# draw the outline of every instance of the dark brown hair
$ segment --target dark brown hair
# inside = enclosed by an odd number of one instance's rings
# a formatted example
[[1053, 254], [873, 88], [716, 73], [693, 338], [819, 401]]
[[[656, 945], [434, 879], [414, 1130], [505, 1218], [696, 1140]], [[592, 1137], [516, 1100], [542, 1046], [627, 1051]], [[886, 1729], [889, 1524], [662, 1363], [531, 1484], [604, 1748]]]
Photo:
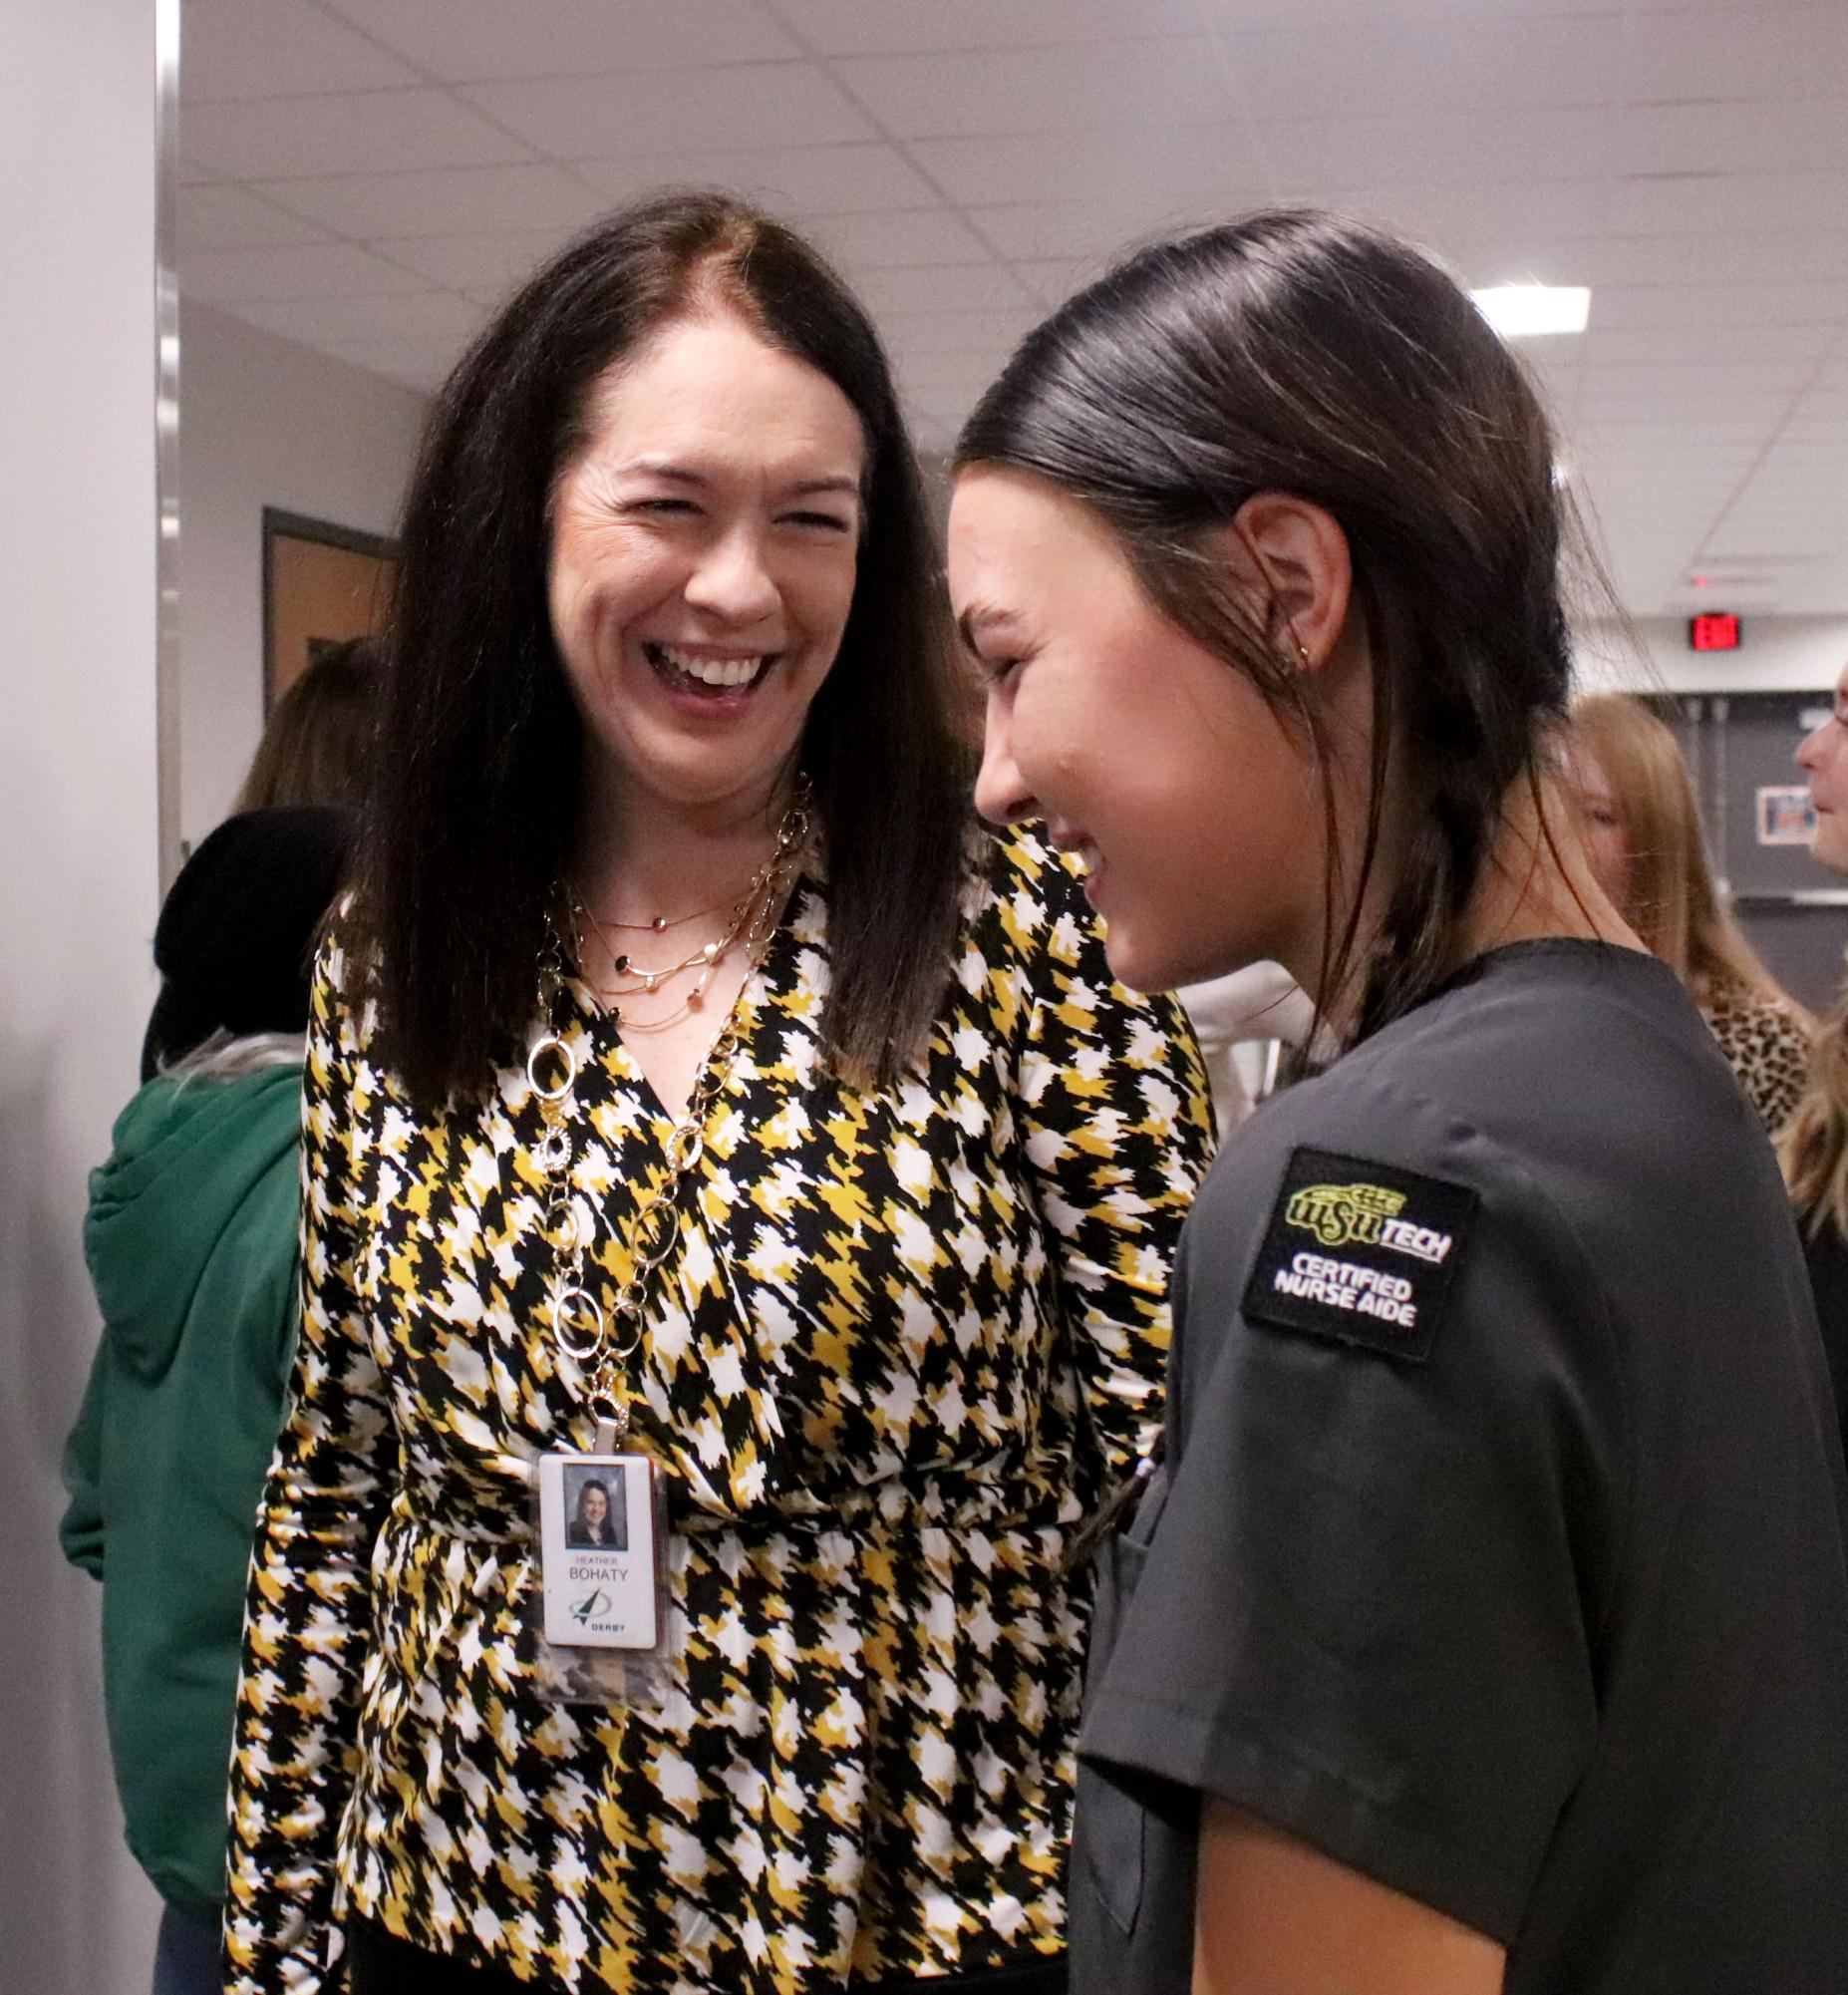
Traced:
[[[1081, 500], [1112, 530], [1149, 600], [1176, 626], [1244, 671], [1322, 761], [1329, 857], [1324, 1003], [1345, 985], [1379, 848], [1386, 772], [1405, 785], [1406, 847], [1358, 996], [1363, 1035], [1414, 1005], [1455, 967], [1459, 919], [1513, 784], [1526, 780], [1539, 807], [1543, 733], [1565, 707], [1570, 662], [1558, 577], [1563, 518], [1549, 426], [1523, 371], [1455, 283], [1416, 249], [1360, 223], [1313, 211], [1271, 211], [1142, 249], [1075, 297], [1026, 339], [964, 427], [956, 465], [1018, 469]], [[1324, 507], [1345, 531], [1375, 667], [1372, 801], [1358, 874], [1339, 879], [1326, 745], [1278, 607], [1254, 614], [1205, 540], [1259, 491], [1287, 492]], [[1338, 889], [1350, 908], [1341, 936], [1333, 932]]]
[[232, 812], [307, 805], [357, 806], [367, 789], [372, 765], [373, 741], [383, 657], [380, 639], [363, 637], [322, 646], [273, 707]]
[[933, 533], [885, 356], [865, 313], [818, 254], [776, 221], [722, 195], [667, 195], [617, 214], [575, 242], [523, 286], [461, 362], [437, 399], [407, 501], [384, 723], [392, 751], [366, 820], [360, 862], [362, 935], [371, 945], [389, 1057], [420, 1102], [478, 1089], [533, 1012], [539, 956], [574, 828], [582, 731], [554, 645], [547, 605], [550, 500], [559, 475], [584, 443], [595, 389], [609, 368], [674, 318], [716, 309], [737, 313], [764, 341], [824, 374], [855, 408], [867, 441], [863, 525], [854, 595], [837, 660], [809, 710], [801, 749], [827, 844], [831, 987], [820, 1030], [829, 1058], [857, 1078], [888, 1078], [922, 1042], [940, 1000], [958, 906], [969, 813], [967, 761], [952, 728], [952, 664]]

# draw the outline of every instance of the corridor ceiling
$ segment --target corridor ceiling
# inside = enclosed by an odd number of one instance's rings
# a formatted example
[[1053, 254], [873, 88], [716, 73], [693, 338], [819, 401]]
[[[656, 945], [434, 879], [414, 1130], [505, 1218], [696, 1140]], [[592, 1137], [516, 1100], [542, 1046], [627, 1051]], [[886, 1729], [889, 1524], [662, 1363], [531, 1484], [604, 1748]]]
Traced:
[[1565, 472], [1591, 504], [1627, 607], [1641, 615], [1702, 607], [1848, 614], [1848, 1], [1631, 0], [183, 0], [179, 228], [180, 294], [427, 392], [519, 274], [604, 209], [661, 184], [722, 184], [766, 201], [828, 247], [880, 320], [923, 446], [940, 450], [1019, 334], [1128, 242], [1278, 200], [1336, 205], [1389, 222], [1438, 252], [1472, 287], [1528, 278], [1593, 287], [1589, 332], [1524, 343], [1562, 429]]

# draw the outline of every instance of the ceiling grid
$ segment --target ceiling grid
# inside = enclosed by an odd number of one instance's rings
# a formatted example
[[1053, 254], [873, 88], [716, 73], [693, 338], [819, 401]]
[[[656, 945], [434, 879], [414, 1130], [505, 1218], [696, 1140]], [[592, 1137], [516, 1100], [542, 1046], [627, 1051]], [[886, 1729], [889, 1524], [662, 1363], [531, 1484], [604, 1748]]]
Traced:
[[1622, 597], [1640, 614], [1690, 607], [1723, 585], [1731, 608], [1848, 613], [1848, 5], [1810, 0], [184, 0], [180, 291], [251, 322], [428, 392], [519, 275], [600, 212], [659, 184], [731, 184], [780, 211], [826, 246], [880, 320], [922, 443], [941, 449], [1021, 332], [1131, 240], [1276, 200], [1330, 203], [1380, 218], [1425, 242], [1473, 285], [1526, 277], [1593, 287], [1587, 334], [1528, 343], [1527, 355], [1562, 424], [1564, 461], [1601, 527]]

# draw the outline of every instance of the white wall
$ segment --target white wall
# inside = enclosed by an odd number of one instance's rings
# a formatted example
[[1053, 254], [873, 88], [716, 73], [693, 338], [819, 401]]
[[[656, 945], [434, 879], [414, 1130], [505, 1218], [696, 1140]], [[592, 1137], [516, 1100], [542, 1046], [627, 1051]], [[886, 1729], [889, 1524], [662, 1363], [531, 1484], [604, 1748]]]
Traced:
[[1607, 629], [1591, 624], [1578, 633], [1576, 664], [1580, 689], [1694, 693], [1832, 689], [1848, 657], [1848, 617], [1744, 615], [1741, 648], [1731, 653], [1702, 654], [1689, 649], [1686, 619], [1662, 617], [1638, 619], [1635, 629], [1642, 653]]
[[154, 0], [5, 0], [0, 9], [0, 542], [8, 630], [0, 666], [0, 1970], [7, 1995], [131, 1995], [148, 1984], [154, 1898], [127, 1856], [102, 1740], [95, 1585], [58, 1555], [58, 1461], [98, 1332], [78, 1240], [87, 1168], [106, 1154], [111, 1121], [136, 1086], [140, 1038], [152, 992], [148, 950], [156, 908], [154, 327]]
[[228, 812], [258, 741], [262, 719], [261, 516], [266, 504], [379, 535], [393, 531], [428, 403], [419, 394], [183, 299], [181, 318], [179, 646], [181, 835], [194, 843]]

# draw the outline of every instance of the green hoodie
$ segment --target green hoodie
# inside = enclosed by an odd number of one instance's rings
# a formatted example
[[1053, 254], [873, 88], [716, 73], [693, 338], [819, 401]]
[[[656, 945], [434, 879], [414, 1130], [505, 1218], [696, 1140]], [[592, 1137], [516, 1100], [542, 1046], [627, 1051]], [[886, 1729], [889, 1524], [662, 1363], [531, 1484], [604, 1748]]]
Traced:
[[227, 1079], [155, 1080], [140, 1090], [115, 1124], [112, 1159], [92, 1173], [84, 1247], [106, 1328], [63, 1470], [71, 1500], [60, 1534], [67, 1557], [104, 1581], [103, 1642], [109, 1736], [131, 1849], [164, 1899], [193, 1918], [215, 1920], [221, 1900], [226, 1836], [225, 1800], [245, 1582], [257, 1503], [279, 1425], [297, 1308], [298, 1148], [302, 1071], [298, 1062]]

